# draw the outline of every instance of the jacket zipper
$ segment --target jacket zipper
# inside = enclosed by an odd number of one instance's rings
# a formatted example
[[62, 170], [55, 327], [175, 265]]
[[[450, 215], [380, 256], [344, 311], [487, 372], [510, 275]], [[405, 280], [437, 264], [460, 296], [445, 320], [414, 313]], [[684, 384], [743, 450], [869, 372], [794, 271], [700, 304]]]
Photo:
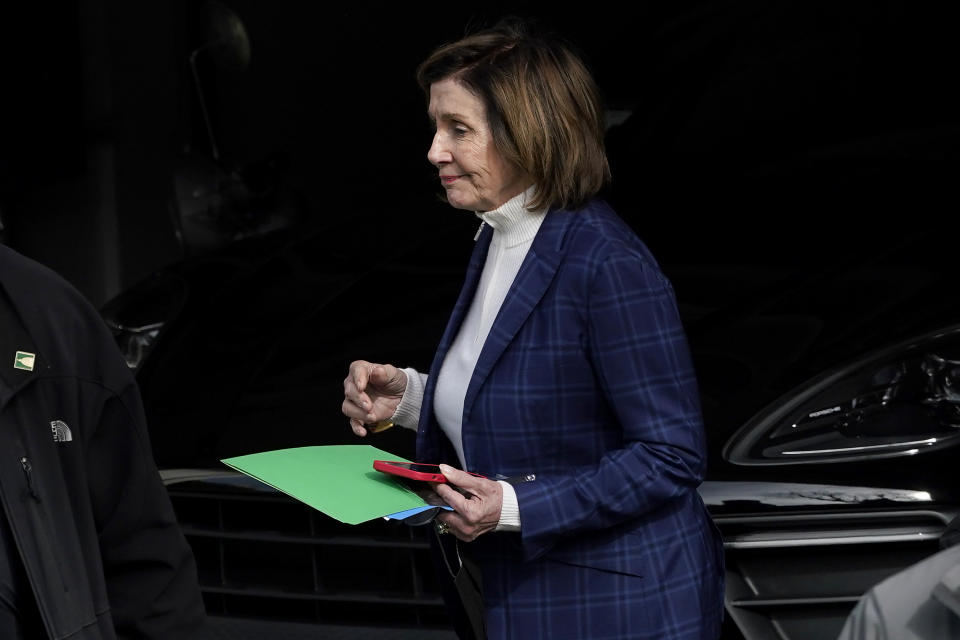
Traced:
[[[23, 560], [24, 569], [32, 591], [35, 595], [35, 599], [44, 628], [51, 637], [53, 637], [54, 623], [48, 600], [40, 595], [40, 587], [37, 580], [35, 563], [31, 563], [24, 555]], [[33, 481], [32, 465], [28, 456], [20, 455], [19, 460], [24, 473], [30, 495], [38, 504], [41, 500]], [[18, 549], [24, 554], [22, 541], [17, 538], [19, 534], [17, 524], [11, 521], [11, 529]], [[48, 538], [43, 527], [40, 533], [43, 539], [37, 543], [43, 549]], [[56, 562], [60, 575], [61, 581], [66, 585], [63, 579], [63, 572], [60, 562]], [[8, 506], [4, 500], [3, 508], [6, 514], [10, 513]]]
[[32, 470], [32, 466], [29, 460], [26, 456], [20, 456], [20, 462], [26, 477], [27, 486], [31, 496], [38, 502], [41, 501], [40, 497], [35, 488], [33, 481]]

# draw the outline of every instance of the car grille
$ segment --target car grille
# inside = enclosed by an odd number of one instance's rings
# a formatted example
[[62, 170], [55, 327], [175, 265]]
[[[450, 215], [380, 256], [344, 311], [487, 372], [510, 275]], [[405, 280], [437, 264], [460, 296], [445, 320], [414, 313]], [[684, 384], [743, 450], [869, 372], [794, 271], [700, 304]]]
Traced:
[[794, 640], [837, 637], [850, 611], [863, 593], [882, 580], [936, 552], [939, 537], [952, 515], [930, 510], [891, 510], [862, 513], [820, 513], [714, 517], [724, 537], [726, 552], [726, 608], [744, 637], [750, 640]]
[[168, 491], [183, 531], [194, 552], [207, 611], [212, 615], [317, 623], [381, 625], [395, 627], [450, 628], [434, 574], [425, 527], [412, 527], [399, 522], [380, 519], [354, 526], [343, 524], [265, 485], [255, 486], [239, 475], [219, 473], [216, 478], [168, 483]]

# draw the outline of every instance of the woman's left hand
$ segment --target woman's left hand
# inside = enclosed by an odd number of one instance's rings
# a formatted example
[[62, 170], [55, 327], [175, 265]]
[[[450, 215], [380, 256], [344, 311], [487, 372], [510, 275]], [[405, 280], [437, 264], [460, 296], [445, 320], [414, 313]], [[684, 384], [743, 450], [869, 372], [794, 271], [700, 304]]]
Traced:
[[[494, 530], [499, 523], [502, 504], [502, 488], [498, 482], [475, 476], [460, 470], [441, 464], [440, 470], [450, 483], [434, 483], [434, 490], [447, 504], [453, 508], [455, 512], [443, 512], [436, 519], [447, 524], [451, 534], [464, 541], [472, 541], [482, 534]], [[473, 495], [466, 496], [448, 485], [455, 485]]]

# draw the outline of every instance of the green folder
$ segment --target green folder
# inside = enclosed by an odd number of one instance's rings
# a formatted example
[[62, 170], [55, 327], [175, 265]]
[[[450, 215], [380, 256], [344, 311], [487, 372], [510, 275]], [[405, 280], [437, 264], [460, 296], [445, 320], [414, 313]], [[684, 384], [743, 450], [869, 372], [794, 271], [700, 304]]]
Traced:
[[223, 463], [276, 489], [344, 523], [356, 524], [380, 517], [388, 517], [406, 512], [432, 508], [426, 501], [394, 478], [373, 469], [373, 461], [378, 459], [408, 461], [369, 445], [330, 445], [326, 446], [311, 446], [277, 450], [223, 459]]

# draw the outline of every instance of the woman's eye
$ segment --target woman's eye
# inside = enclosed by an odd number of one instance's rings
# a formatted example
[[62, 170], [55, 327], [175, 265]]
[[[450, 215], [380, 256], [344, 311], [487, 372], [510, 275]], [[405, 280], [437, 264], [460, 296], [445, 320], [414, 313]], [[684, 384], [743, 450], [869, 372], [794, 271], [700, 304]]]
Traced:
[[465, 136], [468, 132], [467, 128], [458, 126], [454, 128], [454, 135], [459, 138]]

